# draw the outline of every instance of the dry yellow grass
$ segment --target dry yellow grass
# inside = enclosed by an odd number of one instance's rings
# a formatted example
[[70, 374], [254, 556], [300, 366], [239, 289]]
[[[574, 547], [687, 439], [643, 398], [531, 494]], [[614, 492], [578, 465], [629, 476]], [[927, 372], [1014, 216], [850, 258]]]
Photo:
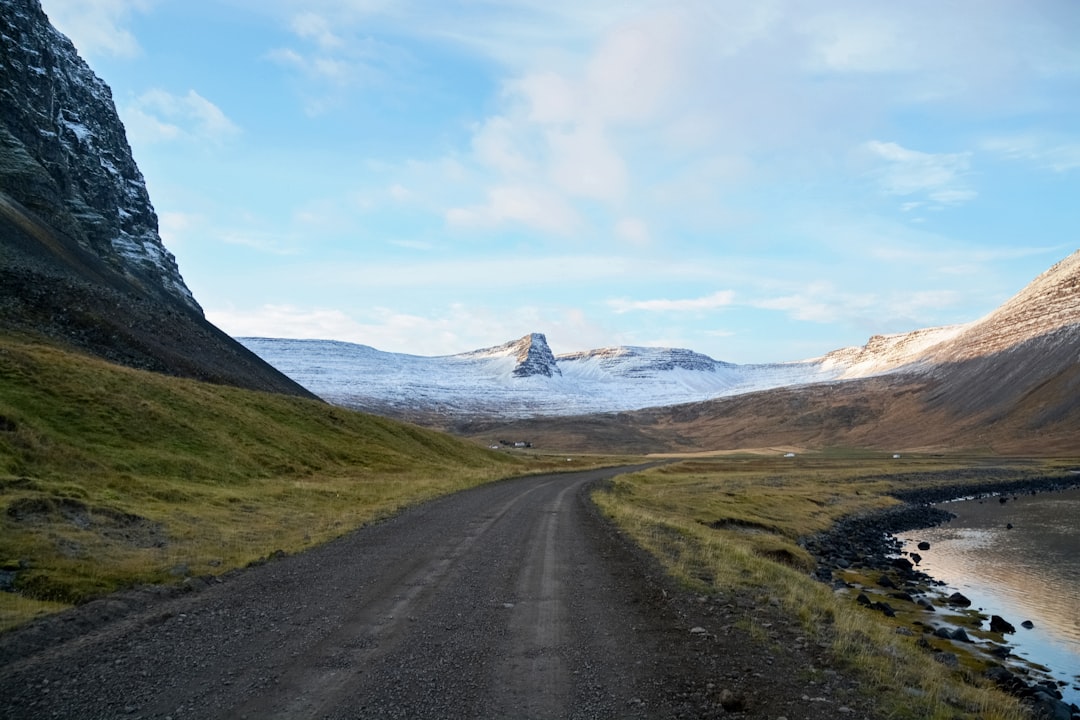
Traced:
[[[880, 457], [807, 457], [797, 459], [740, 455], [703, 460], [699, 458], [617, 479], [593, 495], [603, 512], [665, 565], [672, 574], [696, 592], [742, 592], [779, 603], [791, 616], [799, 618], [807, 633], [830, 646], [837, 661], [863, 677], [866, 689], [887, 704], [886, 714], [900, 718], [1019, 720], [1028, 716], [1021, 703], [962, 670], [949, 674], [938, 663], [930, 662], [912, 638], [895, 632], [895, 628], [808, 575], [814, 562], [798, 544], [798, 538], [823, 530], [844, 515], [886, 507], [898, 502], [885, 494], [890, 490], [910, 486], [912, 471], [926, 475], [926, 483], [934, 483], [933, 472], [969, 467], [972, 458], [914, 458], [901, 465]], [[1030, 470], [1030, 463], [1019, 463], [1017, 473]]]

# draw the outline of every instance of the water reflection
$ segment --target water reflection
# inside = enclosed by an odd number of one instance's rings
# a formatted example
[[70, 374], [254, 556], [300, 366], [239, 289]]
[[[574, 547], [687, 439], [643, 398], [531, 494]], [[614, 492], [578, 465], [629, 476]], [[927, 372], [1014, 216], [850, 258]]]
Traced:
[[[1007, 497], [1003, 504], [998, 498], [959, 501], [940, 505], [958, 516], [941, 527], [902, 533], [906, 551], [915, 551], [918, 541], [930, 542], [930, 550], [918, 551], [922, 558], [919, 568], [969, 597], [984, 613], [1000, 615], [1017, 627], [1017, 632], [1006, 636], [1006, 642], [1014, 647], [1015, 654], [1050, 668], [1056, 678], [1071, 681], [1070, 687], [1062, 689], [1067, 701], [1080, 705], [1080, 490]], [[1025, 619], [1035, 624], [1031, 630], [1020, 627]]]

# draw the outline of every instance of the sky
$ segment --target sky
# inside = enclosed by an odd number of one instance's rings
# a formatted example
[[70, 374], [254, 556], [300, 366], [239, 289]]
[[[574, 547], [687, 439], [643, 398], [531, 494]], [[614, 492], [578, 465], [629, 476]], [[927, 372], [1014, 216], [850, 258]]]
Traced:
[[419, 356], [467, 352], [542, 331], [556, 353], [620, 345], [682, 347], [735, 363], [792, 361], [867, 342], [870, 336], [972, 321], [990, 312], [1080, 244], [1080, 4], [1072, 0], [662, 0], [40, 0], [47, 14], [109, 86], [160, 220], [161, 235], [209, 320], [233, 336], [337, 339]]

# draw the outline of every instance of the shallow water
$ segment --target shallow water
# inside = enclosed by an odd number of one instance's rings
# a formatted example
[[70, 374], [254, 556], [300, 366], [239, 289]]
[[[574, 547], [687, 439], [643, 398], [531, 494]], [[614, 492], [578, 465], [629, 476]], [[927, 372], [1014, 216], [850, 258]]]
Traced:
[[[998, 614], [1016, 627], [1016, 633], [1004, 636], [1016, 655], [1049, 668], [1054, 678], [1070, 683], [1061, 689], [1066, 701], [1080, 705], [1080, 489], [1054, 493], [1008, 495], [1004, 504], [998, 497], [944, 503], [938, 506], [958, 515], [955, 519], [938, 527], [907, 532], [898, 536], [904, 543], [904, 550], [918, 552], [923, 558], [918, 568], [968, 597], [987, 615]], [[931, 543], [930, 550], [920, 551], [915, 547], [920, 540]], [[1031, 630], [1020, 626], [1028, 619], [1035, 625]]]

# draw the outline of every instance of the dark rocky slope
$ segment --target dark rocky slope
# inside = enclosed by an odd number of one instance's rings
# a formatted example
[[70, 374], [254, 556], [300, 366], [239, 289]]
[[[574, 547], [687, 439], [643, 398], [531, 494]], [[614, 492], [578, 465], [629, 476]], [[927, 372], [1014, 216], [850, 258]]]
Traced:
[[247, 388], [301, 395], [311, 395], [208, 322], [180, 275], [174, 258], [160, 241], [158, 221], [106, 84], [86, 65], [68, 39], [50, 25], [37, 0], [0, 0], [0, 329], [38, 336], [129, 366]]

